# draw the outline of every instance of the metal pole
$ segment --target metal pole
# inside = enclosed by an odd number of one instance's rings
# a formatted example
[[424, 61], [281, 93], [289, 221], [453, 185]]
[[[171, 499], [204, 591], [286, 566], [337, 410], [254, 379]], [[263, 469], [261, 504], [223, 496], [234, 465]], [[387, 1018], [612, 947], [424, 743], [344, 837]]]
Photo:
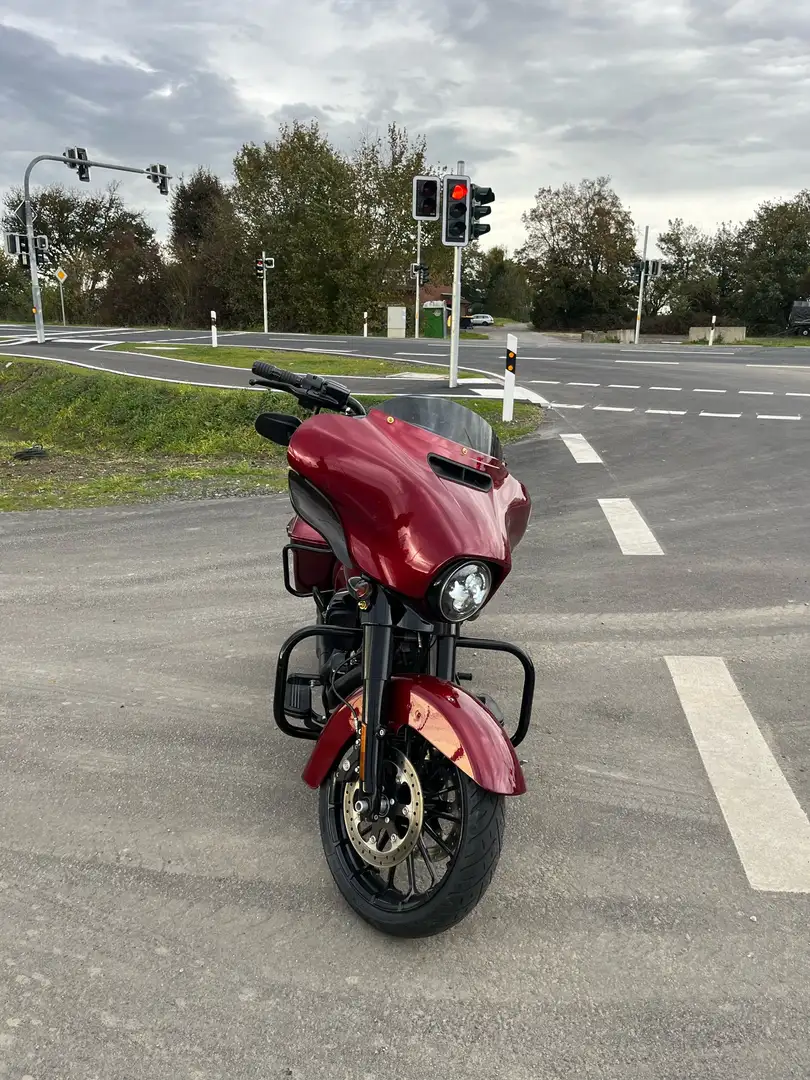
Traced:
[[61, 307], [62, 317], [62, 325], [66, 326], [65, 306], [64, 301], [63, 284], [60, 279], [59, 286]]
[[645, 280], [646, 257], [648, 244], [649, 226], [645, 226], [645, 231], [640, 278], [638, 302], [634, 338], [634, 344], [638, 345], [639, 341], [640, 327], [644, 292]]
[[[454, 389], [458, 384], [459, 343], [460, 335], [461, 276], [462, 264], [462, 247], [454, 247], [454, 256], [453, 285], [452, 297], [449, 387]], [[464, 174], [465, 165], [463, 161], [457, 161], [457, 171], [460, 176]]]
[[414, 336], [417, 340], [419, 336], [420, 302], [420, 284], [421, 250], [421, 231], [422, 225], [421, 221], [417, 221], [417, 253], [416, 257], [417, 267], [417, 271], [415, 277], [415, 331]]
[[514, 414], [514, 405], [517, 351], [518, 344], [516, 334], [507, 334], [507, 349], [505, 361], [504, 386], [502, 416], [503, 422], [512, 422]]
[[268, 334], [269, 330], [268, 317], [267, 275], [266, 252], [262, 250], [263, 287], [263, 321], [264, 333]]
[[[43, 161], [53, 161], [68, 164], [69, 160], [65, 155], [45, 155], [36, 156], [27, 166], [24, 176], [24, 201], [26, 220], [26, 229], [29, 245], [29, 264], [32, 292], [32, 302], [36, 333], [38, 343], [45, 343], [45, 333], [35, 249], [34, 230], [30, 201], [30, 176], [34, 166]], [[81, 163], [88, 168], [92, 167], [145, 175], [151, 175], [148, 169], [124, 166], [96, 161], [85, 160]], [[166, 175], [166, 179], [171, 179], [171, 176]]]

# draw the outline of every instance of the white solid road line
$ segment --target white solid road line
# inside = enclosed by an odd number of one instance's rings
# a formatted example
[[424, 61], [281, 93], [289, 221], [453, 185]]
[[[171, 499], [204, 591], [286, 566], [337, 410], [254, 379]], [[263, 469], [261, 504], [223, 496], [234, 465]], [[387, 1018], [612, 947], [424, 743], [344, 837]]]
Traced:
[[593, 411], [605, 411], [629, 413], [635, 411], [634, 407], [621, 407], [598, 405], [593, 407]]
[[699, 415], [705, 417], [730, 418], [739, 418], [743, 415], [740, 413], [720, 413], [701, 411]]
[[603, 464], [603, 460], [582, 434], [562, 434], [559, 436], [570, 452], [577, 463], [596, 463]]
[[664, 553], [650, 529], [633, 503], [629, 498], [606, 498], [598, 501], [623, 553], [627, 555], [663, 555]]
[[711, 784], [751, 887], [757, 890], [796, 893], [810, 892], [810, 824], [738, 689], [723, 659], [710, 656], [667, 656], [666, 660], [675, 688]]
[[656, 415], [669, 415], [682, 416], [686, 415], [686, 410], [681, 411], [653, 409], [647, 409], [645, 413]]
[[801, 415], [785, 415], [763, 414], [757, 414], [757, 419], [770, 420], [801, 420]]

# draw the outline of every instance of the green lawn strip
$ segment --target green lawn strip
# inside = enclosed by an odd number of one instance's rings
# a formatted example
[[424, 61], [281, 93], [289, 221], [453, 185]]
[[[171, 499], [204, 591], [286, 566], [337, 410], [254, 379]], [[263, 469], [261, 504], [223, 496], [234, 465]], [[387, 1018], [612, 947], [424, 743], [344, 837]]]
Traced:
[[747, 338], [741, 344], [765, 347], [806, 347], [810, 346], [810, 337], [799, 337], [773, 338]]
[[[342, 376], [394, 376], [400, 372], [411, 374], [443, 374], [447, 370], [438, 365], [412, 364], [395, 357], [391, 360], [275, 350], [225, 346], [214, 349], [209, 346], [191, 345], [176, 346], [167, 342], [166, 354], [169, 358], [202, 363], [250, 369], [254, 362], [261, 360], [283, 368], [301, 373]], [[110, 350], [160, 355], [160, 345], [149, 343], [125, 343], [113, 346]]]
[[469, 340], [473, 339], [482, 340], [488, 340], [489, 336], [488, 334], [470, 331], [460, 331], [460, 339], [465, 339]]
[[[171, 498], [194, 498], [282, 491], [286, 484], [286, 452], [257, 435], [252, 424], [260, 411], [281, 411], [306, 416], [289, 395], [227, 390], [162, 383], [99, 372], [75, 371], [61, 364], [7, 356], [8, 367], [0, 367], [0, 510], [82, 507]], [[463, 403], [492, 423], [504, 443], [533, 432], [541, 419], [537, 406], [516, 403], [514, 423], [500, 422], [501, 403], [495, 400], [467, 398]], [[14, 451], [40, 442], [48, 452], [48, 457], [25, 462], [12, 460]], [[364, 398], [367, 408], [386, 399], [381, 396]]]

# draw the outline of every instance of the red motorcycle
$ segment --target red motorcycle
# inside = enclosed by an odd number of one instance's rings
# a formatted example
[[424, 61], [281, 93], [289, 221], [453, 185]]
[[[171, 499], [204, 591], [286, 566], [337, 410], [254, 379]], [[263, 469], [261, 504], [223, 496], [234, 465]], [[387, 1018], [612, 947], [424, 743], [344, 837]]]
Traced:
[[[482, 417], [452, 400], [437, 396], [400, 396], [366, 410], [343, 385], [315, 375], [297, 375], [257, 361], [250, 384], [291, 393], [311, 418], [263, 412], [254, 423], [259, 434], [288, 449], [289, 491], [294, 511], [283, 556], [285, 586], [291, 594], [315, 600], [317, 624], [295, 631], [280, 648], [275, 686], [274, 717], [283, 733], [316, 742], [302, 779], [320, 792], [319, 817], [324, 852], [336, 884], [354, 911], [379, 930], [407, 938], [443, 932], [469, 914], [486, 891], [498, 862], [504, 829], [504, 796], [524, 794], [526, 785], [515, 751], [530, 726], [535, 674], [530, 657], [512, 644], [460, 635], [460, 624], [475, 618], [498, 590], [511, 568], [512, 550], [526, 533], [531, 503], [524, 486], [508, 473], [497, 436]], [[488, 696], [461, 688], [473, 675], [456, 670], [461, 649], [502, 651], [519, 659], [524, 675], [519, 720], [511, 738], [497, 704]], [[308, 638], [316, 642], [316, 671], [290, 673], [292, 651]]]

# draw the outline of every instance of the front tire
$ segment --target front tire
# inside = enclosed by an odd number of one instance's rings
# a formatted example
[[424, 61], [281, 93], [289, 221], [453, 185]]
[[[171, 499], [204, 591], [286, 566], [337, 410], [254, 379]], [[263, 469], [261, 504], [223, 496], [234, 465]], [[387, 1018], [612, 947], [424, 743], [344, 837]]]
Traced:
[[327, 862], [340, 892], [355, 912], [378, 930], [391, 935], [410, 938], [430, 936], [445, 931], [465, 918], [482, 898], [491, 881], [500, 856], [504, 827], [504, 797], [486, 792], [413, 731], [388, 742], [386, 750], [386, 786], [395, 806], [388, 824], [363, 822], [351, 813], [356, 782], [337, 767], [321, 787], [319, 806], [320, 831]]

